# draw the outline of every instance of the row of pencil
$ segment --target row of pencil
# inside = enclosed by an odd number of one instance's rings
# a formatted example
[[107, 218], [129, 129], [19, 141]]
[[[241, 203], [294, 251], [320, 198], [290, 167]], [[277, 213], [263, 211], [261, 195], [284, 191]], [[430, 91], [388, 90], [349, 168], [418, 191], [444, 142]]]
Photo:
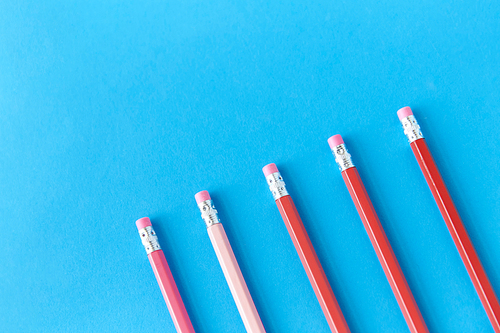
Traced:
[[[428, 148], [419, 126], [410, 108], [406, 107], [398, 110], [398, 115], [415, 156], [429, 186], [485, 310], [496, 333], [500, 333], [500, 305], [481, 263]], [[346, 185], [409, 328], [412, 333], [422, 333], [429, 331], [418, 307], [357, 170], [340, 135], [334, 135], [328, 141]], [[277, 206], [282, 217], [331, 330], [336, 333], [346, 333], [350, 331], [337, 301], [292, 199], [286, 189], [285, 183], [275, 164], [269, 164], [262, 169]], [[252, 333], [263, 333], [265, 330], [248, 289], [214, 205], [208, 192], [203, 191], [196, 194], [195, 198], [206, 226], [211, 241], [247, 332]], [[149, 218], [139, 219], [136, 223], [155, 275], [178, 333], [193, 333], [194, 329], [186, 310]]]

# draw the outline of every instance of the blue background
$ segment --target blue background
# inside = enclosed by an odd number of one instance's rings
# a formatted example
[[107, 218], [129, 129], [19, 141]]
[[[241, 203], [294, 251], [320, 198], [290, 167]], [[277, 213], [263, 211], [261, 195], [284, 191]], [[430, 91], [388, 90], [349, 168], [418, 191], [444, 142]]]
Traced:
[[409, 332], [325, 140], [333, 134], [342, 133], [431, 332], [489, 332], [493, 331], [399, 124], [395, 111], [407, 104], [412, 107], [493, 285], [500, 294], [500, 171], [498, 143], [500, 115], [500, 6], [498, 2], [425, 1], [402, 4], [398, 1], [313, 2], [257, 1], [192, 1], [1, 1], [0, 6], [0, 294], [0, 332], [175, 332], [136, 229], [135, 219], [150, 216], [197, 332], [245, 332], [196, 205], [193, 194], [205, 189], [210, 191], [264, 324], [269, 332], [328, 332], [328, 327], [261, 172], [262, 166], [275, 161], [285, 179], [352, 332]]

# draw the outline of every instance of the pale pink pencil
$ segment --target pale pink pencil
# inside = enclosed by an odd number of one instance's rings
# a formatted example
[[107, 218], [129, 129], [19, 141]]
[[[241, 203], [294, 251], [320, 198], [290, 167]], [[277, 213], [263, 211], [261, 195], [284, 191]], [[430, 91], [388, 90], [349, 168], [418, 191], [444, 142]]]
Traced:
[[207, 226], [207, 231], [228, 284], [247, 332], [252, 333], [265, 333], [265, 330], [244, 279], [227, 237], [223, 227], [219, 220], [217, 211], [214, 206], [208, 191], [202, 191], [194, 195], [201, 213], [201, 215]]
[[178, 333], [195, 333], [194, 329], [191, 322], [167, 262], [164, 254], [159, 244], [156, 234], [148, 217], [145, 217], [135, 221], [143, 244], [146, 250], [150, 262], [171, 316], [175, 327]]

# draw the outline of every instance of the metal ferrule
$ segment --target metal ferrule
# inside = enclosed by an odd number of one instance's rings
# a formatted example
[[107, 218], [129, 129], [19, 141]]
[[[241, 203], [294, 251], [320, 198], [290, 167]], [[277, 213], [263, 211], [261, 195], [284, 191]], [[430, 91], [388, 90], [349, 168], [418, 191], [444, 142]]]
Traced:
[[414, 116], [410, 114], [410, 116], [403, 118], [401, 121], [402, 127], [403, 125], [404, 132], [408, 139], [410, 143], [411, 143], [419, 139], [423, 138], [422, 132], [420, 131], [420, 127], [417, 122]]
[[199, 203], [198, 202], [198, 206], [200, 210], [202, 219], [203, 219], [207, 227], [207, 228], [215, 224], [220, 223], [220, 219], [219, 219], [217, 210], [216, 210], [212, 200], [207, 200]]
[[144, 246], [146, 250], [147, 254], [149, 254], [153, 252], [161, 249], [160, 245], [159, 244], [157, 236], [152, 226], [148, 226], [144, 228], [139, 230], [139, 232], [141, 239], [142, 243]]
[[336, 146], [332, 151], [333, 154], [341, 172], [349, 168], [351, 168], [355, 166], [352, 161], [351, 156], [347, 151], [345, 144], [341, 144]]
[[269, 188], [273, 196], [274, 200], [276, 200], [284, 196], [289, 195], [289, 194], [286, 189], [286, 185], [279, 171], [271, 174], [266, 177], [266, 180], [269, 186]]

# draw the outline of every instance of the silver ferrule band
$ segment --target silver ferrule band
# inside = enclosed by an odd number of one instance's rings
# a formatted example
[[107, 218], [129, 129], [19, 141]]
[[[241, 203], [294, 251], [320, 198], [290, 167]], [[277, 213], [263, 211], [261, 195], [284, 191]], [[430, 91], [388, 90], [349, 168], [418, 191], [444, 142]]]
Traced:
[[141, 239], [142, 243], [144, 246], [147, 253], [148, 254], [161, 249], [160, 244], [159, 246], [158, 238], [152, 226], [147, 226], [147, 227], [140, 229], [139, 232]]
[[289, 195], [288, 191], [287, 193], [286, 185], [279, 171], [266, 176], [266, 180], [269, 186], [269, 188], [273, 196], [274, 200], [276, 200], [284, 196]]
[[212, 200], [207, 200], [199, 203], [198, 202], [198, 206], [200, 210], [202, 219], [203, 219], [207, 227], [207, 228], [215, 224], [220, 223], [220, 219], [219, 219], [217, 210], [216, 210]]
[[338, 165], [341, 172], [347, 169], [351, 168], [355, 166], [352, 161], [351, 156], [347, 151], [347, 150], [344, 143], [343, 143], [339, 145], [337, 145], [333, 150], [332, 148], [332, 152], [335, 158], [335, 160]]
[[403, 127], [405, 135], [406, 135], [409, 141], [409, 143], [411, 143], [419, 139], [423, 138], [423, 136], [419, 126], [414, 116], [412, 115], [411, 115], [401, 119], [401, 123]]

